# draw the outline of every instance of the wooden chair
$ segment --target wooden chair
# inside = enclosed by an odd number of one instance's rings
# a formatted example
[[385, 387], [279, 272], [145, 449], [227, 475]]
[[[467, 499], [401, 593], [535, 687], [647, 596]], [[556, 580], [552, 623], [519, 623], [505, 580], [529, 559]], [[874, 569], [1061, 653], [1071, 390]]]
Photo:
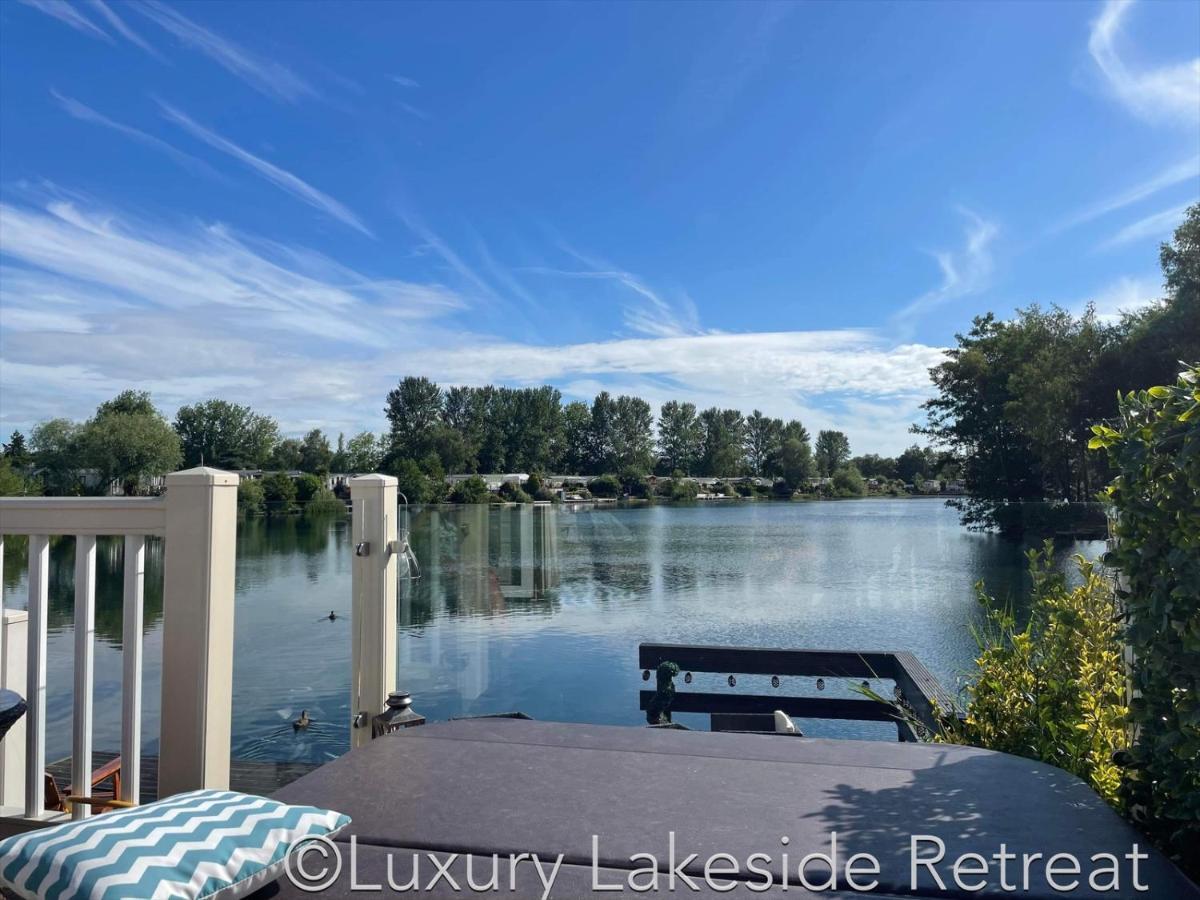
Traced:
[[[119, 755], [93, 772], [90, 779], [90, 795], [75, 794], [76, 787], [72, 786], [68, 794], [64, 795], [60, 790], [53, 776], [47, 772], [44, 777], [44, 802], [46, 811], [69, 812], [72, 804], [86, 804], [92, 806], [95, 812], [101, 812], [116, 808], [128, 808], [134, 804], [119, 799], [121, 791], [121, 759]], [[96, 788], [110, 781], [110, 790], [97, 792]]]

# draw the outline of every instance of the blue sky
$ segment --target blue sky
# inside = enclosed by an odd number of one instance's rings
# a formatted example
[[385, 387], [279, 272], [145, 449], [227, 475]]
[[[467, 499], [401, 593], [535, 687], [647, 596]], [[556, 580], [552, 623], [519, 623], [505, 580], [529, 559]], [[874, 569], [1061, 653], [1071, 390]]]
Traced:
[[180, 404], [218, 395], [275, 415], [287, 431], [383, 429], [382, 396], [405, 373], [452, 383], [554, 383], [572, 400], [603, 389], [763, 411], [849, 432], [855, 452], [897, 452], [929, 389], [926, 370], [975, 314], [1042, 302], [1114, 313], [1158, 296], [1157, 247], [1200, 194], [1200, 5], [1193, 3], [633, 4], [186, 3], [25, 0], [0, 4], [0, 433], [56, 416], [86, 417], [99, 401], [130, 385], [148, 389], [168, 415]]

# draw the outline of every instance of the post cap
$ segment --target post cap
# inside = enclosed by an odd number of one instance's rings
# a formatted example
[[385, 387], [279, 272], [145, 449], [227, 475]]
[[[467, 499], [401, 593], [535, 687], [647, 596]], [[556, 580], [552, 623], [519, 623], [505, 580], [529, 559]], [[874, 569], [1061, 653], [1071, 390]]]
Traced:
[[369, 489], [373, 488], [378, 489], [389, 487], [394, 487], [398, 485], [398, 480], [396, 477], [382, 474], [367, 474], [354, 477], [348, 481], [351, 488]]
[[165, 479], [165, 483], [168, 488], [172, 486], [205, 485], [221, 485], [236, 486], [239, 482], [239, 476], [235, 473], [210, 467], [201, 466], [168, 474]]

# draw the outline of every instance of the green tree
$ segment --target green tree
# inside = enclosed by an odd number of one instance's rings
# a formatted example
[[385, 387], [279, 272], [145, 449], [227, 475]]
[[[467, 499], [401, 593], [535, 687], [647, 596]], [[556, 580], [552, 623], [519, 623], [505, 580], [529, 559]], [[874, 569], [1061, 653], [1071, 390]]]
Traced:
[[932, 465], [931, 454], [915, 444], [907, 448], [895, 461], [895, 469], [896, 477], [907, 483], [915, 483], [918, 479], [922, 479], [931, 474]]
[[842, 467], [835, 471], [832, 477], [832, 486], [834, 495], [841, 497], [862, 497], [866, 492], [865, 481], [857, 468], [848, 465]]
[[812, 475], [814, 468], [811, 449], [807, 441], [802, 441], [794, 437], [790, 437], [784, 440], [778, 455], [778, 469], [789, 496], [805, 483]]
[[650, 405], [642, 399], [623, 395], [616, 398], [612, 426], [612, 434], [615, 464], [618, 471], [632, 469], [645, 473], [653, 466], [653, 416]]
[[329, 472], [333, 454], [327, 438], [320, 429], [312, 429], [305, 436], [301, 444], [301, 454], [299, 468], [307, 473], [325, 474]]
[[596, 497], [609, 498], [618, 497], [621, 493], [621, 483], [615, 475], [605, 474], [592, 479], [588, 483], [588, 491]]
[[41, 484], [35, 480], [28, 478], [16, 469], [7, 453], [0, 461], [0, 496], [35, 496], [42, 493]]
[[35, 465], [48, 493], [55, 495], [74, 494], [79, 492], [79, 471], [83, 466], [81, 455], [79, 426], [64, 417], [49, 420], [36, 426], [30, 435]]
[[602, 391], [594, 398], [591, 408], [591, 424], [589, 433], [586, 470], [590, 474], [613, 473], [617, 467], [616, 437], [615, 432], [616, 402], [607, 391]]
[[18, 430], [13, 430], [8, 442], [4, 444], [2, 450], [4, 458], [13, 466], [19, 468], [30, 464], [33, 459], [32, 454], [26, 444], [24, 435]]
[[566, 474], [586, 474], [589, 470], [591, 423], [591, 413], [587, 404], [580, 401], [567, 403], [562, 412], [562, 443], [557, 462], [561, 471]]
[[662, 470], [666, 472], [679, 471], [686, 475], [695, 473], [702, 453], [703, 432], [697, 418], [695, 404], [670, 401], [661, 406], [658, 426], [659, 436], [659, 453]]
[[256, 469], [266, 465], [279, 438], [278, 424], [272, 419], [255, 413], [248, 407], [217, 399], [212, 399], [193, 405], [180, 407], [176, 415], [174, 427], [180, 438], [184, 465], [188, 467], [198, 466], [202, 464], [227, 469]]
[[778, 454], [782, 445], [784, 426], [781, 419], [767, 417], [756, 408], [745, 421], [745, 456], [751, 474], [758, 476], [767, 475], [771, 466], [772, 458]]
[[264, 489], [259, 479], [244, 478], [239, 481], [237, 496], [237, 506], [239, 514], [245, 516], [254, 516], [263, 515], [266, 511], [266, 499]]
[[449, 502], [459, 504], [473, 504], [488, 503], [491, 496], [486, 484], [480, 476], [472, 476], [456, 483], [448, 497]]
[[324, 489], [324, 483], [319, 476], [309, 473], [305, 473], [294, 479], [296, 502], [302, 505], [309, 503], [320, 490]]
[[885, 480], [892, 480], [898, 477], [898, 460], [876, 454], [864, 454], [851, 459], [850, 463], [857, 468], [864, 477]]
[[178, 435], [149, 401], [149, 395], [143, 392], [125, 391], [113, 400], [100, 405], [95, 416], [82, 426], [79, 433], [79, 452], [86, 466], [95, 470], [99, 478], [98, 488], [104, 491], [111, 482], [120, 482], [126, 494], [137, 494], [144, 478], [165, 474], [179, 467], [182, 457]]
[[850, 447], [848, 438], [843, 432], [832, 430], [821, 430], [818, 435], [814, 450], [814, 458], [817, 469], [821, 476], [830, 477], [836, 470], [844, 465], [850, 459]]
[[293, 438], [288, 438], [278, 442], [275, 447], [268, 462], [268, 467], [280, 471], [296, 471], [300, 469], [303, 459], [303, 446], [301, 441]]
[[352, 473], [365, 474], [376, 472], [381, 467], [383, 452], [382, 443], [373, 433], [364, 431], [351, 438], [346, 445], [344, 466], [345, 470]]
[[259, 481], [262, 487], [266, 509], [268, 515], [287, 515], [296, 511], [297, 487], [295, 480], [285, 472], [273, 472], [262, 477]]
[[397, 459], [419, 459], [428, 451], [431, 432], [441, 421], [442, 393], [438, 385], [427, 378], [408, 376], [401, 380], [398, 386], [387, 395], [384, 411], [390, 424], [390, 440], [389, 453]]
[[429, 478], [415, 460], [407, 459], [402, 459], [397, 464], [394, 471], [398, 484], [398, 489], [410, 503], [414, 504], [427, 502], [430, 494]]
[[701, 473], [708, 476], [731, 476], [740, 474], [742, 467], [744, 421], [740, 411], [729, 409], [724, 410], [713, 407], [700, 413], [698, 419], [702, 437], [701, 456], [699, 466]]

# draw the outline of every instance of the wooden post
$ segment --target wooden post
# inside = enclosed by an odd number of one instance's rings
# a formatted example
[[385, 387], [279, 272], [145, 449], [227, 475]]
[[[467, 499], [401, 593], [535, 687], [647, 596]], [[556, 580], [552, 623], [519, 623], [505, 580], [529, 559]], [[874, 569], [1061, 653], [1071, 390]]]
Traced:
[[237, 474], [200, 466], [166, 476], [166, 497], [159, 781], [159, 798], [199, 788], [227, 789], [229, 785], [232, 697]]
[[352, 567], [352, 596], [351, 747], [356, 748], [365, 744], [371, 737], [371, 717], [382, 712], [389, 692], [395, 689], [397, 664], [397, 478], [381, 475], [365, 475], [350, 480], [352, 504], [352, 538], [355, 554]]

